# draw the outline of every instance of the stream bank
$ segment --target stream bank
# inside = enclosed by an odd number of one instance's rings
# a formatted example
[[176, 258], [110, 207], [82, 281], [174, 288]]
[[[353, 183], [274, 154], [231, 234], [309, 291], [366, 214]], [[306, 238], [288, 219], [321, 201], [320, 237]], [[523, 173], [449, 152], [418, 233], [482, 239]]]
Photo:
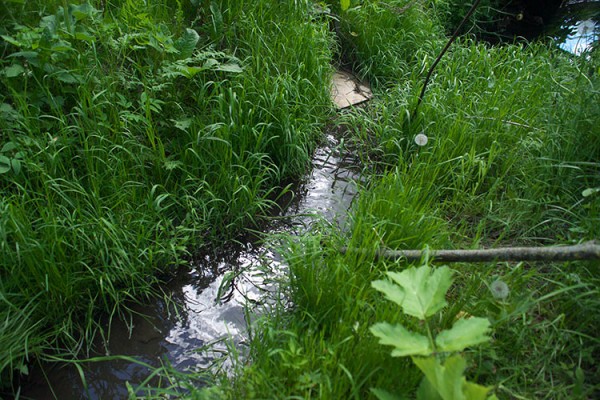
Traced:
[[[250, 241], [217, 248], [194, 259], [189, 268], [183, 268], [163, 289], [165, 297], [143, 306], [134, 306], [131, 320], [114, 319], [110, 328], [107, 341], [97, 340], [94, 361], [80, 363], [88, 387], [82, 381], [78, 370], [71, 364], [56, 363], [33, 367], [28, 380], [22, 383], [21, 399], [122, 399], [128, 396], [126, 381], [134, 388], [146, 379], [151, 370], [141, 362], [156, 368], [166, 363], [181, 372], [209, 370], [226, 363], [227, 341], [243, 352], [247, 323], [246, 305], [249, 299], [252, 303], [268, 306], [270, 296], [277, 295], [277, 283], [281, 281], [285, 273], [285, 264], [272, 244]], [[317, 221], [343, 226], [345, 216], [352, 204], [357, 192], [357, 183], [360, 179], [360, 163], [354, 156], [341, 146], [340, 137], [328, 133], [324, 142], [315, 152], [310, 173], [293, 191], [291, 201], [264, 229], [260, 236], [284, 233], [301, 235]]]

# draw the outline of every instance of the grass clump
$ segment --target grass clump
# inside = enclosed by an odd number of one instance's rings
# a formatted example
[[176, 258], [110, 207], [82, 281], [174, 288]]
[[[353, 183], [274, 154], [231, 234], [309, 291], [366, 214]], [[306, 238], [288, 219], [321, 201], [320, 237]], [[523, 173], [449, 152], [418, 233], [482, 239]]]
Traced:
[[329, 113], [330, 36], [324, 23], [311, 19], [307, 2], [189, 2], [128, 0], [74, 3], [64, 1], [3, 3], [0, 73], [1, 152], [0, 159], [0, 260], [0, 318], [6, 322], [0, 330], [2, 384], [9, 384], [12, 371], [25, 368], [26, 362], [52, 349], [64, 349], [73, 354], [84, 348], [98, 327], [94, 320], [99, 312], [118, 313], [125, 301], [141, 301], [151, 294], [157, 275], [178, 267], [193, 248], [231, 237], [245, 225], [256, 221], [281, 191], [279, 182], [302, 174], [319, 137], [318, 129]]

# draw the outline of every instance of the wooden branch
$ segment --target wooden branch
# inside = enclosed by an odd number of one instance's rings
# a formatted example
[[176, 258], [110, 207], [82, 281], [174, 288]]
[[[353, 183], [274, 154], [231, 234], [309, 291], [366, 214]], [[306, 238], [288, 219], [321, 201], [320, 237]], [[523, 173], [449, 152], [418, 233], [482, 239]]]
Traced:
[[[595, 241], [592, 241], [570, 246], [544, 247], [521, 247], [467, 250], [430, 250], [430, 257], [436, 261], [445, 262], [482, 262], [505, 261], [563, 261], [586, 260], [600, 260], [600, 245]], [[417, 261], [421, 259], [423, 255], [423, 251], [419, 250], [400, 250], [380, 249], [375, 254], [376, 259], [382, 258], [392, 260], [404, 259], [408, 261]], [[363, 249], [349, 249], [344, 247], [339, 250], [343, 253], [352, 252], [366, 253]]]

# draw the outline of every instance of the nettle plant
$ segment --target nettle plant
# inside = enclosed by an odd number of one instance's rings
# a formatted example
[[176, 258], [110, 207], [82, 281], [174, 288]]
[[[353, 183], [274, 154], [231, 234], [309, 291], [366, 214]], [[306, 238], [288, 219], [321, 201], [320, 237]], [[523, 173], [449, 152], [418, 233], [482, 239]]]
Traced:
[[[459, 353], [468, 347], [489, 341], [490, 322], [486, 318], [470, 317], [462, 317], [456, 320], [451, 329], [443, 330], [434, 336], [430, 321], [432, 317], [448, 305], [445, 296], [453, 281], [453, 271], [445, 266], [434, 269], [425, 264], [417, 269], [413, 267], [401, 272], [387, 272], [389, 280], [378, 280], [371, 283], [373, 287], [384, 294], [389, 300], [401, 306], [404, 313], [421, 321], [426, 334], [411, 331], [400, 324], [392, 324], [384, 322], [377, 323], [370, 328], [371, 332], [380, 339], [381, 344], [394, 346], [391, 356], [398, 357], [410, 356], [414, 364], [423, 372], [424, 376], [416, 394], [418, 400], [433, 400], [437, 399], [450, 400], [474, 400], [497, 399], [495, 395], [487, 396], [491, 388], [467, 381], [464, 374], [467, 364], [465, 358]], [[389, 400], [399, 398], [381, 389], [371, 389], [380, 400]]]

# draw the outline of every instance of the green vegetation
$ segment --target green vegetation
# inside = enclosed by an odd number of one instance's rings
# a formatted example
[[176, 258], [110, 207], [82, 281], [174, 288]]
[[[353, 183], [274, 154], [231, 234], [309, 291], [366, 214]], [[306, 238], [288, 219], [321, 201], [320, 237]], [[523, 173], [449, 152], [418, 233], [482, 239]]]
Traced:
[[1, 2], [0, 121], [0, 321], [0, 373], [6, 385], [15, 369], [25, 370], [27, 360], [55, 348], [75, 353], [85, 345], [97, 329], [95, 318], [99, 312], [117, 314], [126, 300], [139, 301], [150, 295], [159, 275], [175, 269], [191, 250], [230, 238], [243, 227], [254, 223], [283, 191], [278, 182], [300, 176], [305, 171], [330, 108], [328, 86], [331, 67], [330, 34], [325, 24], [313, 21], [306, 4], [282, 2], [266, 6], [252, 2], [104, 1], [78, 4], [58, 1]]
[[[341, 15], [339, 38], [345, 62], [376, 85], [376, 99], [364, 108], [340, 116], [337, 123], [346, 127], [345, 141], [362, 155], [368, 180], [351, 215], [350, 232], [337, 232], [323, 226], [303, 238], [290, 238], [283, 248], [290, 266], [289, 283], [281, 285], [293, 308], [283, 308], [254, 327], [249, 365], [242, 365], [224, 393], [231, 398], [372, 398], [375, 391], [413, 399], [422, 374], [408, 359], [392, 357], [368, 329], [378, 322], [400, 324], [411, 332], [424, 332], [421, 325], [387, 304], [370, 285], [390, 271], [403, 271], [406, 262], [374, 261], [374, 249], [465, 248], [569, 244], [600, 237], [600, 200], [594, 188], [599, 187], [600, 123], [599, 61], [597, 52], [578, 58], [543, 44], [491, 46], [464, 38], [456, 42], [437, 67], [416, 117], [411, 118], [425, 73], [448, 38], [438, 18], [445, 20], [445, 2], [418, 2], [405, 10], [408, 1], [361, 1]], [[493, 387], [497, 398], [557, 399], [592, 398], [598, 394], [597, 358], [600, 345], [595, 330], [600, 321], [598, 263], [574, 262], [557, 264], [496, 263], [455, 265], [456, 282], [447, 295], [448, 309], [427, 319], [433, 336], [450, 328], [455, 321], [474, 314], [491, 322], [491, 342], [464, 352], [467, 381]], [[420, 146], [414, 140], [419, 133], [427, 136], [427, 144]], [[364, 250], [339, 254], [340, 246]]]
[[[233, 376], [210, 388], [192, 392], [184, 374], [163, 370], [189, 397], [366, 399], [415, 397], [424, 372], [454, 364], [464, 371], [459, 380], [492, 387], [497, 398], [584, 399], [599, 395], [600, 279], [597, 262], [455, 264], [453, 285], [444, 286], [446, 308], [424, 315], [428, 327], [388, 303], [370, 283], [410, 268], [405, 262], [374, 261], [375, 249], [465, 248], [569, 244], [600, 237], [600, 54], [596, 51], [578, 58], [544, 44], [510, 44], [494, 47], [463, 37], [456, 42], [437, 67], [417, 115], [412, 115], [425, 73], [447, 40], [446, 34], [460, 15], [451, 1], [369, 0], [320, 4], [308, 0], [206, 1], [131, 0], [73, 5], [60, 1], [3, 2], [1, 6], [0, 123], [0, 259], [1, 369], [5, 377], [26, 366], [23, 361], [57, 347], [75, 353], [94, 333], [97, 312], [117, 313], [125, 300], [140, 300], [151, 294], [158, 275], [177, 266], [194, 247], [225, 239], [257, 219], [283, 190], [280, 183], [303, 173], [329, 113], [328, 84], [332, 66], [338, 59], [372, 82], [377, 98], [364, 108], [341, 114], [335, 121], [346, 130], [345, 141], [363, 158], [366, 182], [351, 213], [349, 231], [342, 232], [324, 224], [303, 237], [288, 237], [284, 246], [290, 274], [281, 287], [287, 301], [252, 326], [249, 357], [234, 364]], [[428, 334], [429, 344], [473, 315], [489, 320], [491, 341], [463, 350], [453, 346], [427, 366], [393, 355], [370, 330], [375, 323], [402, 324], [404, 331]], [[425, 258], [435, 274], [446, 269]], [[341, 245], [364, 250], [340, 254]], [[426, 135], [427, 143], [416, 144], [417, 135]]]

